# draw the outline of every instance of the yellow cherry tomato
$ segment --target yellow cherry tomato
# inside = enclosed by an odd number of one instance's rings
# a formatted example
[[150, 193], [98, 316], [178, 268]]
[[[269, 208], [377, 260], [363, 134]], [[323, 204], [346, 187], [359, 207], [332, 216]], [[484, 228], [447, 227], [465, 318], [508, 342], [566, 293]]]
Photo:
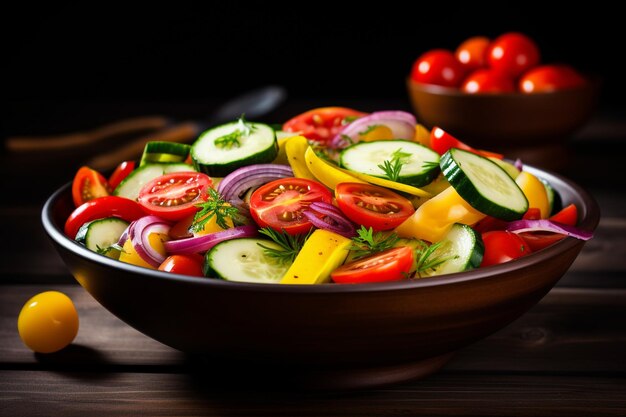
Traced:
[[26, 302], [19, 315], [18, 322], [18, 330], [20, 337], [26, 346], [35, 352], [44, 353], [51, 353], [61, 350], [72, 342], [78, 332], [79, 322], [77, 311], [71, 299], [64, 294], [56, 291], [48, 291], [36, 295]]

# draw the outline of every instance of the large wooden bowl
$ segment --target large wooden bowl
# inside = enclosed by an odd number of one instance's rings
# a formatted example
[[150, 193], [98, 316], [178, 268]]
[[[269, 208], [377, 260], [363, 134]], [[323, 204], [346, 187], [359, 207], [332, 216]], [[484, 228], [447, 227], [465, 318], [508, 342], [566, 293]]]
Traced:
[[[53, 194], [43, 208], [42, 219], [45, 230], [76, 280], [102, 305], [134, 328], [167, 345], [186, 352], [202, 354], [215, 364], [215, 370], [226, 368], [231, 375], [241, 375], [242, 380], [254, 376], [281, 378], [281, 387], [310, 386], [329, 388], [360, 388], [400, 382], [430, 374], [440, 368], [454, 352], [500, 329], [524, 313], [544, 296], [569, 268], [583, 246], [583, 241], [567, 238], [544, 250], [502, 265], [434, 278], [380, 284], [303, 286], [235, 283], [206, 278], [195, 278], [150, 270], [116, 261], [88, 250], [63, 235], [63, 223], [73, 208], [69, 183]], [[548, 180], [561, 195], [564, 203], [575, 203], [580, 209], [580, 227], [593, 231], [599, 222], [599, 210], [593, 198], [581, 188], [564, 178], [531, 168], [531, 172]]]

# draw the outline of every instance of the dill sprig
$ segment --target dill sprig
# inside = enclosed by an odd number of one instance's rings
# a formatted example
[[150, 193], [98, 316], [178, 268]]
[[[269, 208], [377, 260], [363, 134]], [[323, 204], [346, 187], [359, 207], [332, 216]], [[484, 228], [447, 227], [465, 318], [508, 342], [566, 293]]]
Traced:
[[291, 235], [285, 232], [284, 229], [280, 232], [268, 227], [259, 229], [259, 233], [268, 237], [278, 245], [280, 249], [269, 247], [260, 243], [256, 243], [264, 249], [265, 255], [273, 259], [280, 264], [289, 264], [293, 262], [307, 240], [311, 234], [312, 230], [305, 234]]
[[445, 256], [445, 253], [437, 255], [436, 252], [445, 244], [451, 242], [445, 241], [436, 242], [430, 246], [420, 240], [420, 247], [416, 248], [415, 252], [415, 256], [417, 260], [415, 273], [416, 277], [421, 278], [422, 274], [430, 270], [434, 270], [447, 261], [458, 258], [458, 255]]
[[205, 225], [214, 217], [217, 225], [223, 229], [226, 229], [230, 226], [226, 223], [228, 218], [234, 221], [240, 216], [239, 210], [235, 207], [231, 206], [228, 202], [224, 201], [217, 191], [209, 187], [208, 191], [209, 197], [206, 201], [196, 205], [200, 209], [195, 215], [190, 230], [194, 232], [198, 232], [204, 229]]
[[373, 229], [361, 225], [360, 229], [357, 230], [357, 236], [352, 238], [352, 244], [349, 249], [354, 252], [354, 259], [358, 259], [384, 251], [393, 248], [399, 239], [398, 235], [396, 233], [386, 234], [379, 232], [374, 233]]
[[248, 137], [255, 128], [252, 124], [248, 123], [245, 119], [245, 115], [242, 114], [238, 121], [237, 129], [230, 133], [222, 136], [218, 138], [214, 141], [215, 146], [224, 149], [230, 149], [235, 146], [240, 148], [241, 144], [241, 138]]
[[386, 160], [381, 164], [377, 165], [385, 174], [385, 175], [389, 180], [397, 182], [399, 178], [401, 170], [406, 161], [412, 154], [406, 152], [402, 152], [402, 147], [392, 152], [390, 160]]

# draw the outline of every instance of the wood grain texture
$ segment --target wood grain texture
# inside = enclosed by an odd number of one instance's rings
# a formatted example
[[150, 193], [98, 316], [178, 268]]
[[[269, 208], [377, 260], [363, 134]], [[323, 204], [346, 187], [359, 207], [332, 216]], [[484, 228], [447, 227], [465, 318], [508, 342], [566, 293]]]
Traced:
[[[88, 373], [0, 371], [0, 411], [7, 416], [41, 416], [62, 415], [66, 417], [90, 415], [125, 416], [147, 415], [152, 416], [358, 416], [443, 416], [454, 415], [477, 416], [526, 416], [530, 415], [553, 416], [623, 416], [626, 412], [626, 380], [602, 377], [571, 377], [566, 381], [557, 377], [528, 376], [439, 374], [424, 380], [390, 388], [353, 393], [305, 393], [278, 391], [286, 388], [268, 378], [267, 385], [254, 389], [233, 387], [226, 389], [211, 381], [210, 376], [201, 377], [177, 374], [96, 374]], [[598, 397], [604, 400], [599, 404]]]

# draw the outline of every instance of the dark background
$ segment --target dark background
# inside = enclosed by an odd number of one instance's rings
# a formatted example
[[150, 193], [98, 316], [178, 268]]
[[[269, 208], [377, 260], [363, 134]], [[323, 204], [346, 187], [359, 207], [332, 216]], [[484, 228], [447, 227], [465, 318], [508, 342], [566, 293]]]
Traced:
[[507, 31], [522, 31], [535, 39], [540, 46], [543, 62], [567, 62], [586, 73], [601, 76], [603, 80], [602, 107], [619, 107], [625, 92], [621, 59], [625, 32], [617, 11], [604, 7], [576, 9], [572, 6], [552, 13], [545, 10], [542, 3], [499, 2], [492, 5], [473, 2], [459, 7], [442, 1], [441, 6], [414, 2], [378, 2], [369, 7], [361, 3], [290, 2], [292, 9], [264, 3], [248, 5], [232, 2], [188, 3], [180, 2], [150, 7], [128, 4], [83, 2], [61, 5], [49, 4], [44, 7], [21, 3], [16, 11], [2, 14], [3, 62], [3, 95], [8, 104], [2, 123], [6, 134], [46, 133], [86, 127], [118, 116], [142, 114], [173, 108], [153, 103], [182, 103], [175, 116], [186, 116], [183, 103], [206, 100], [219, 100], [258, 86], [277, 83], [287, 87], [291, 98], [315, 98], [333, 105], [348, 99], [383, 99], [406, 100], [404, 81], [414, 60], [424, 51], [437, 47], [453, 49], [467, 37], [477, 35], [496, 36]]

